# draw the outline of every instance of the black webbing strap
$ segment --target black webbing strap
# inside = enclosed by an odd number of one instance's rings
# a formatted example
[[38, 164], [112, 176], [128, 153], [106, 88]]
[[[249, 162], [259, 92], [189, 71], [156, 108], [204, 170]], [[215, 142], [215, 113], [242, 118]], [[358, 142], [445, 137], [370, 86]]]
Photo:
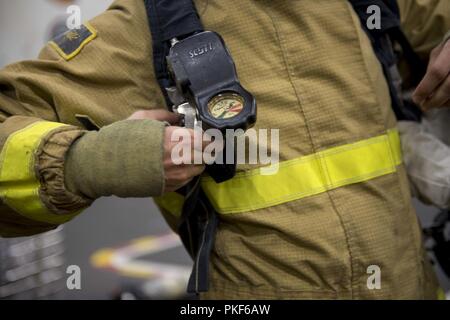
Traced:
[[172, 105], [165, 90], [172, 85], [167, 68], [166, 57], [168, 55], [170, 46], [170, 40], [174, 38], [181, 39], [191, 34], [204, 31], [204, 29], [192, 0], [144, 0], [147, 13], [148, 21], [152, 37], [153, 51], [153, 62], [156, 77], [166, 100], [167, 107], [171, 108]]
[[199, 186], [200, 178], [196, 178], [194, 183], [188, 185], [185, 189], [185, 200], [180, 221], [178, 227], [178, 232], [184, 245], [194, 262], [193, 269], [189, 279], [187, 291], [190, 293], [208, 292], [209, 283], [208, 279], [209, 271], [210, 254], [213, 248], [216, 230], [219, 222], [217, 214], [203, 191]]
[[[209, 258], [213, 246], [218, 222], [218, 216], [201, 189], [198, 177], [194, 181], [179, 191], [185, 196], [185, 200], [178, 228], [178, 232], [184, 245], [194, 261], [193, 269], [188, 284], [188, 292], [193, 293], [208, 291]], [[170, 40], [174, 38], [182, 39], [190, 35], [204, 30], [197, 12], [192, 0], [144, 0], [152, 37], [153, 49], [153, 62], [156, 77], [166, 100], [167, 107], [171, 110], [172, 104], [167, 95], [166, 88], [173, 86], [167, 68], [166, 57], [169, 53]]]
[[200, 179], [198, 176], [194, 181], [183, 188], [182, 193], [185, 198], [184, 204], [182, 210], [182, 215], [178, 225], [178, 232], [183, 244], [193, 260], [194, 264], [189, 280], [187, 291], [190, 293], [208, 292], [209, 283], [208, 279], [209, 273], [209, 268], [210, 254], [213, 248], [217, 227], [219, 222], [218, 215], [207, 198], [200, 186]]
[[[417, 121], [421, 118], [421, 113], [420, 109], [413, 105], [405, 104], [395, 85], [391, 72], [391, 67], [397, 64], [397, 57], [393, 49], [392, 42], [398, 43], [401, 47], [406, 60], [414, 72], [413, 77], [417, 80], [422, 78], [426, 69], [423, 63], [414, 51], [408, 41], [401, 28], [400, 19], [400, 11], [398, 5], [397, 0], [349, 0], [359, 17], [362, 26], [371, 41], [375, 53], [382, 66], [385, 77], [389, 86], [390, 94], [392, 103], [392, 107], [398, 120], [413, 120]], [[381, 29], [369, 29], [367, 23], [368, 15], [367, 8], [372, 5], [377, 5], [381, 10]]]

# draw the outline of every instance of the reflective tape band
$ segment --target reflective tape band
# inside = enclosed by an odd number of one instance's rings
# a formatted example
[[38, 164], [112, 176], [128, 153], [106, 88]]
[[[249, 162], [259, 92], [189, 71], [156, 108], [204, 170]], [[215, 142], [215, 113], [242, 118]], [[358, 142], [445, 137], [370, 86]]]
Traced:
[[36, 153], [42, 140], [53, 130], [66, 125], [59, 123], [43, 121], [39, 121], [28, 126], [11, 134], [6, 141], [0, 154], [0, 196], [3, 202], [16, 212], [32, 220], [55, 224], [60, 224], [66, 222], [72, 218], [78, 213], [67, 215], [58, 215], [49, 211], [42, 202], [39, 195], [40, 183], [35, 171], [35, 161]]
[[154, 200], [159, 207], [162, 208], [167, 211], [171, 214], [177, 217], [180, 217], [181, 215], [182, 210], [184, 202], [184, 197], [180, 194], [175, 192], [171, 192], [164, 195], [165, 196], [155, 197]]
[[441, 300], [443, 301], [448, 300], [446, 296], [446, 295], [445, 291], [441, 288], [439, 286], [437, 294], [437, 300]]
[[343, 186], [369, 180], [384, 175], [395, 172], [397, 167], [401, 162], [400, 142], [398, 132], [393, 130], [386, 134], [354, 143], [329, 149], [310, 155], [280, 163], [278, 173], [271, 175], [261, 175], [259, 169], [238, 173], [233, 179], [217, 185], [210, 177], [202, 179], [202, 187], [212, 204], [218, 212], [223, 214], [238, 213], [260, 209], [318, 194]]
[[[354, 143], [332, 148], [310, 155], [279, 163], [278, 171], [270, 175], [262, 175], [260, 169], [256, 169], [237, 173], [233, 179], [220, 184], [215, 183], [211, 177], [204, 177], [201, 182], [204, 191], [218, 213], [225, 214], [241, 213], [265, 208], [319, 194], [340, 187], [369, 180], [378, 177], [395, 172], [398, 165], [402, 163], [401, 149], [399, 135], [397, 130], [389, 130], [386, 134]], [[180, 215], [182, 204], [182, 196], [175, 194], [164, 196], [164, 201], [160, 201], [163, 208], [176, 215]]]

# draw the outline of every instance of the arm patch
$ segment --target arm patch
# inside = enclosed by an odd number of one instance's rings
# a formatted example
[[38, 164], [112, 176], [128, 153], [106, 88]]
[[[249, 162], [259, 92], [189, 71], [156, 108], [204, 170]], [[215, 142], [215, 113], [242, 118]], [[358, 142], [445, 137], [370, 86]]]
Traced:
[[97, 37], [97, 31], [88, 23], [83, 23], [79, 29], [75, 29], [69, 30], [53, 39], [49, 44], [67, 61], [73, 58], [78, 55], [85, 46], [91, 41]]

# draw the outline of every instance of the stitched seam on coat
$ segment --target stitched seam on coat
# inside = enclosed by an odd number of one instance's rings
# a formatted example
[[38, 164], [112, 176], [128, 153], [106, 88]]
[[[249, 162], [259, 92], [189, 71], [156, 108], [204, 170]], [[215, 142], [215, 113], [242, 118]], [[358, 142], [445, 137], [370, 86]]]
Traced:
[[[268, 15], [272, 22], [277, 40], [280, 45], [280, 49], [282, 53], [283, 60], [286, 70], [288, 74], [289, 80], [294, 91], [297, 99], [298, 105], [302, 113], [305, 120], [305, 125], [312, 148], [313, 153], [316, 153], [316, 147], [313, 140], [312, 135], [311, 129], [307, 120], [306, 115], [301, 102], [300, 95], [293, 81], [293, 74], [291, 74], [291, 69], [289, 66], [288, 55], [287, 57], [288, 52], [285, 47], [282, 40], [274, 18], [266, 9], [265, 11], [267, 15]], [[328, 190], [327, 189], [326, 193], [330, 201], [331, 205], [337, 216], [340, 222], [344, 235], [349, 256], [350, 264], [350, 279], [351, 287], [350, 285], [351, 296], [353, 299], [353, 286], [354, 276], [353, 263], [352, 248], [351, 250], [349, 235], [344, 223], [342, 217], [337, 208]], [[320, 166], [321, 171], [323, 166]], [[324, 172], [321, 173], [325, 174]]]
[[[370, 76], [369, 70], [361, 45], [361, 36], [359, 32], [357, 32], [358, 38], [360, 39], [359, 43], [360, 53], [364, 64], [364, 68], [366, 72], [366, 75], [368, 78], [372, 87], [372, 92], [374, 92], [375, 85], [372, 80]], [[400, 181], [400, 174], [398, 171], [394, 173], [397, 177], [396, 183], [402, 195], [404, 197], [405, 196], [399, 181]], [[381, 116], [381, 102], [378, 96], [375, 91], [375, 95], [377, 103], [377, 108], [379, 109], [379, 113]], [[351, 15], [355, 25], [357, 26], [361, 25], [355, 23], [354, 16], [352, 13], [352, 8], [349, 2], [347, 6], [349, 13]], [[420, 258], [417, 258], [416, 263], [418, 274], [422, 274], [418, 271], [422, 270]], [[415, 239], [414, 231], [411, 223], [409, 223], [410, 238]], [[403, 206], [405, 213], [410, 211], [406, 202], [402, 199]], [[418, 253], [418, 257], [420, 257], [420, 247], [419, 249], [415, 243], [415, 248]], [[419, 281], [423, 282], [423, 278], [421, 276]], [[379, 119], [380, 123], [383, 123], [382, 119]], [[391, 212], [394, 214], [397, 214], [392, 210]], [[386, 126], [384, 129], [387, 130]], [[390, 107], [392, 108], [392, 104]]]

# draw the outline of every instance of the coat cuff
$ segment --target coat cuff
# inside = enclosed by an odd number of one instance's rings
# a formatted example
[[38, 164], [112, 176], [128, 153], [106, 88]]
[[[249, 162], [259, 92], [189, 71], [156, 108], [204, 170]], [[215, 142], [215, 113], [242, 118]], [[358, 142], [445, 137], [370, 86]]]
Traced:
[[71, 192], [65, 185], [64, 165], [67, 152], [76, 139], [87, 133], [74, 126], [64, 126], [53, 131], [43, 139], [41, 147], [36, 154], [36, 172], [41, 181], [40, 196], [41, 200], [50, 211], [59, 215], [64, 215], [73, 214], [80, 211], [91, 205], [92, 200]]

